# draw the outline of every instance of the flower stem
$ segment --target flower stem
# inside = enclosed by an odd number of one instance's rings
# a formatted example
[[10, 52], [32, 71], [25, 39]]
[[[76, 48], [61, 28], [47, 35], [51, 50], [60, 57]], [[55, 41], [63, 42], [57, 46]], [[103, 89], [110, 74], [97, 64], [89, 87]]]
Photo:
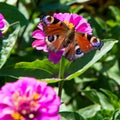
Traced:
[[58, 95], [61, 99], [62, 94], [62, 90], [64, 82], [64, 74], [65, 66], [65, 62], [63, 58], [60, 60], [59, 74], [59, 78], [62, 79], [58, 84], [58, 89], [59, 87], [58, 91]]

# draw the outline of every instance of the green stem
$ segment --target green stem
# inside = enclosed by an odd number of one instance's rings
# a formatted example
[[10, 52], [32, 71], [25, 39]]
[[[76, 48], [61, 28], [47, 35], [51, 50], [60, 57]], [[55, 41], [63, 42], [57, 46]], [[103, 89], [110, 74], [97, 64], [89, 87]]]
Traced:
[[9, 25], [8, 26], [2, 33], [2, 34], [6, 34], [8, 32], [9, 28], [19, 23], [19, 21], [17, 21]]
[[60, 62], [59, 74], [59, 78], [62, 79], [58, 84], [58, 89], [59, 87], [58, 91], [58, 95], [61, 99], [62, 94], [62, 90], [64, 82], [64, 76], [65, 64], [64, 65], [65, 62], [63, 58], [62, 58]]

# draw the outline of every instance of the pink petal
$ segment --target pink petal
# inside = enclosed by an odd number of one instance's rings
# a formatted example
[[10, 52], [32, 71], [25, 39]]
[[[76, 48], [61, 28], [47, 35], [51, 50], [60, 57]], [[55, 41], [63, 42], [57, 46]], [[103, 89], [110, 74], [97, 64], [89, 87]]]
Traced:
[[83, 32], [89, 34], [91, 34], [92, 30], [89, 25], [90, 24], [85, 23], [83, 23], [81, 24], [76, 27], [76, 31]]
[[0, 118], [0, 120], [13, 120], [13, 119], [9, 113], [8, 115], [6, 115]]
[[[40, 102], [42, 102], [46, 104], [46, 103], [50, 102], [54, 103], [52, 101], [54, 100], [55, 92], [52, 88], [53, 87], [48, 87], [43, 91], [43, 95], [44, 95], [40, 100]], [[49, 94], [50, 93], [52, 94]]]
[[[47, 85], [47, 83], [45, 82], [40, 82], [39, 80], [39, 86], [37, 88], [37, 91], [41, 92], [42, 92], [46, 89]], [[40, 87], [41, 91], [39, 91], [39, 87]]]
[[43, 115], [40, 117], [40, 120], [60, 120], [60, 115], [51, 116], [51, 117]]
[[0, 29], [4, 27], [5, 25], [6, 24], [2, 21], [0, 21]]
[[58, 110], [58, 106], [54, 105], [52, 105], [50, 106], [49, 104], [48, 108], [47, 113], [53, 115], [51, 114], [56, 114]]
[[56, 105], [60, 105], [60, 99], [57, 95], [54, 99], [54, 101], [52, 101], [52, 104]]
[[[1, 120], [2, 117], [3, 118], [8, 118], [12, 115], [9, 114], [12, 114], [13, 111], [12, 108], [8, 107], [10, 108], [5, 108], [1, 110], [3, 111], [0, 111], [1, 112], [0, 117], [0, 120]], [[3, 120], [12, 120], [10, 119], [2, 119]]]
[[43, 39], [44, 41], [45, 37], [44, 32], [41, 30], [36, 30], [32, 33], [32, 37], [38, 39]]
[[43, 30], [43, 27], [41, 23], [39, 23], [38, 26], [39, 29]]
[[0, 30], [0, 37], [2, 37], [2, 32]]
[[75, 26], [77, 26], [81, 20], [82, 19], [84, 18], [81, 16], [76, 15], [78, 14], [74, 14], [71, 16], [70, 23], [71, 23]]
[[48, 50], [46, 44], [44, 40], [34, 40], [32, 44], [32, 47], [34, 47], [38, 50], [43, 50], [44, 52], [48, 52]]
[[50, 61], [54, 63], [55, 64], [57, 64], [60, 60], [62, 57], [63, 51], [59, 51], [56, 53], [49, 51], [49, 59], [48, 57], [49, 61]]
[[58, 19], [64, 22], [65, 20], [69, 22], [71, 17], [71, 14], [67, 13], [57, 13], [59, 14], [54, 14], [53, 16]]
[[[48, 86], [47, 87], [47, 83], [38, 81], [34, 78], [25, 77], [23, 78], [22, 78], [13, 83], [10, 83], [3, 86], [0, 91], [0, 100], [1, 98], [0, 105], [0, 120], [13, 120], [13, 118], [11, 118], [11, 114], [12, 116], [13, 112], [17, 112], [21, 114], [22, 110], [28, 110], [28, 113], [31, 113], [35, 111], [37, 114], [33, 120], [60, 120], [60, 117], [58, 113], [58, 109], [60, 104], [60, 100], [58, 96], [56, 94], [52, 87]], [[37, 106], [33, 106], [34, 104], [33, 105], [29, 103], [35, 102], [36, 99]], [[41, 98], [45, 96], [46, 100], [45, 98], [43, 102], [40, 102], [40, 99], [43, 99]], [[26, 120], [28, 120], [28, 118], [26, 118], [27, 112], [23, 119]], [[33, 98], [36, 97], [32, 95], [36, 95], [36, 94], [38, 95], [37, 98]], [[10, 102], [11, 104], [11, 105], [9, 104]], [[56, 99], [57, 98], [59, 99]]]
[[0, 22], [3, 18], [4, 20], [4, 17], [0, 12]]

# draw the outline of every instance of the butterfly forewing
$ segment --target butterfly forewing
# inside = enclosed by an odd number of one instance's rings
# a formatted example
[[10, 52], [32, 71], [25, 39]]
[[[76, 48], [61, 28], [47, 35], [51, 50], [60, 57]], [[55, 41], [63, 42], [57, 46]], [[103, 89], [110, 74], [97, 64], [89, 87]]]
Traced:
[[51, 16], [45, 16], [42, 18], [42, 22], [44, 33], [45, 31], [46, 38], [45, 40], [48, 47], [48, 49], [50, 49], [52, 51], [56, 52], [60, 50], [62, 47], [63, 49], [64, 43], [64, 39], [65, 41], [66, 34], [68, 30], [68, 28], [64, 23], [57, 19]]

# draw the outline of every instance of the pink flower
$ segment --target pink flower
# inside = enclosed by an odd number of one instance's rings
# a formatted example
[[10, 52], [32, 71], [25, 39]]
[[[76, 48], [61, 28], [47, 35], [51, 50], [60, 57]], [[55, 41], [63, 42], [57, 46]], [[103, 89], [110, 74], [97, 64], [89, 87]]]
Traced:
[[60, 115], [58, 114], [58, 110], [60, 105], [60, 101], [59, 97], [55, 94], [55, 92], [52, 87], [48, 86], [47, 87], [47, 83], [38, 81], [36, 79], [27, 77], [25, 77], [13, 83], [9, 83], [3, 86], [0, 91], [0, 120], [60, 120]]
[[[70, 28], [73, 28], [71, 27], [75, 26], [75, 31], [79, 32], [83, 32], [88, 34], [92, 34], [92, 30], [90, 24], [88, 23], [87, 22], [83, 17], [76, 14], [64, 13], [55, 13], [53, 16], [63, 22]], [[32, 46], [34, 47], [38, 50], [43, 50], [45, 52], [49, 52], [49, 59], [50, 61], [55, 63], [56, 64], [58, 63], [62, 56], [63, 50], [61, 50], [56, 53], [54, 53], [48, 50], [44, 39], [45, 39], [45, 35], [43, 29], [43, 27], [41, 23], [39, 23], [38, 28], [38, 30], [35, 30], [32, 35], [36, 40], [33, 41]]]
[[4, 27], [6, 23], [5, 22], [4, 17], [0, 12], [0, 37], [2, 37], [2, 30]]

